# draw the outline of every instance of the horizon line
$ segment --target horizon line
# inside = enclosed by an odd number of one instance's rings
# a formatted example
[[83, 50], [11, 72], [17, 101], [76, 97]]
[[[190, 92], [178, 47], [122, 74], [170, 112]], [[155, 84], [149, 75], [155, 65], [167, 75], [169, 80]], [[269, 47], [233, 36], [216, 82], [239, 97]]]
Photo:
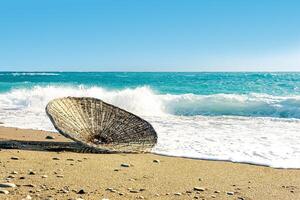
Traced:
[[9, 73], [14, 73], [14, 72], [18, 73], [22, 72], [26, 73], [29, 72], [33, 73], [37, 72], [52, 73], [63, 73], [67, 72], [74, 73], [116, 73], [160, 73], [204, 73], [300, 73], [300, 69], [299, 71], [242, 71], [236, 70], [238, 71], [227, 70], [229, 71], [221, 71], [223, 70], [217, 71], [209, 71], [205, 70], [201, 71], [179, 71], [181, 70], [175, 71], [131, 71], [132, 70], [124, 71], [120, 70], [112, 71], [105, 70], [101, 71], [91, 71], [71, 70], [58, 71], [54, 70], [46, 71], [32, 70], [34, 71], [27, 70], [29, 71], [17, 70], [11, 71], [5, 70], [1, 70], [0, 68], [0, 72]]

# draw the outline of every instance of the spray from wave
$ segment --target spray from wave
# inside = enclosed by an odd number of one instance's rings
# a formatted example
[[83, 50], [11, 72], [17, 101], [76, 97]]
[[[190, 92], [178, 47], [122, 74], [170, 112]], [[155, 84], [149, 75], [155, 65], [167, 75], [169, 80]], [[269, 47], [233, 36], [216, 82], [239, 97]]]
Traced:
[[227, 115], [238, 116], [266, 117], [287, 118], [300, 118], [300, 96], [290, 96], [284, 97], [261, 94], [250, 94], [246, 95], [228, 94], [201, 95], [189, 94], [178, 95], [164, 94], [156, 94], [151, 88], [146, 86], [133, 89], [113, 90], [109, 90], [99, 87], [86, 87], [82, 86], [74, 87], [50, 86], [43, 87], [37, 86], [30, 89], [16, 89], [9, 92], [0, 94], [0, 105], [2, 109], [29, 109], [36, 110], [43, 109], [51, 99], [67, 96], [86, 96], [98, 98], [140, 115], [147, 116], [159, 116], [168, 114], [182, 116], [194, 116], [198, 115], [217, 116]]

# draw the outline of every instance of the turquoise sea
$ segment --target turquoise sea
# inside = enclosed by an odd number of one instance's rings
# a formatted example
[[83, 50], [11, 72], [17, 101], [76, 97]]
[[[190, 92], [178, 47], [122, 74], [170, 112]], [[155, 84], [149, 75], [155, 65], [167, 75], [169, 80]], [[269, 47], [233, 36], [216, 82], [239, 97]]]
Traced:
[[51, 99], [64, 96], [92, 96], [116, 105], [141, 116], [153, 124], [159, 135], [159, 141], [153, 152], [176, 156], [246, 162], [286, 168], [300, 168], [300, 73], [229, 73], [220, 72], [216, 73], [170, 72], [143, 73], [129, 72], [0, 72], [0, 121], [6, 126], [50, 130], [54, 130], [44, 111], [45, 106]]
[[188, 93], [204, 95], [224, 93], [225, 94], [240, 94], [259, 93], [282, 96], [287, 95], [295, 95], [300, 94], [300, 73], [227, 73], [221, 72], [217, 73], [185, 72], [152, 72], [91, 72], [7, 72], [0, 72], [0, 91], [2, 92], [17, 88], [29, 88], [35, 86], [60, 85], [74, 85], [99, 86], [108, 89], [117, 89], [134, 88], [142, 86], [148, 86], [157, 92], [164, 94], [168, 93], [173, 94], [184, 94]]

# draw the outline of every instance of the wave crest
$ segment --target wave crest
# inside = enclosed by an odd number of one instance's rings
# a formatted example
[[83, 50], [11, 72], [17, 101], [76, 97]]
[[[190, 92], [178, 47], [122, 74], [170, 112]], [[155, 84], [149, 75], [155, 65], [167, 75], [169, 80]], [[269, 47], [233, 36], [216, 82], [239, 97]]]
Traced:
[[11, 74], [14, 76], [56, 76], [61, 75], [57, 73], [43, 72], [16, 72]]
[[98, 98], [139, 115], [146, 116], [178, 115], [188, 116], [203, 115], [213, 116], [224, 115], [244, 116], [265, 117], [292, 118], [300, 118], [300, 96], [288, 96], [284, 97], [261, 94], [250, 94], [246, 95], [230, 94], [199, 95], [191, 94], [176, 95], [166, 94], [157, 94], [149, 87], [145, 86], [132, 89], [114, 90], [109, 90], [99, 87], [88, 87], [80, 86], [76, 87], [56, 86], [47, 86], [45, 87], [37, 86], [30, 89], [16, 89], [9, 92], [0, 94], [0, 110], [17, 110], [21, 109], [34, 111], [43, 110], [47, 103], [52, 99], [67, 96], [86, 96]]
[[292, 118], [300, 118], [300, 96], [295, 96], [285, 97], [275, 96], [263, 94], [250, 94], [246, 95], [228, 94], [202, 95], [186, 94], [184, 95], [168, 95], [165, 97], [166, 101], [165, 100], [166, 109], [170, 114], [191, 116], [196, 115], [207, 115], [211, 116], [226, 115], [242, 116], [265, 117]]

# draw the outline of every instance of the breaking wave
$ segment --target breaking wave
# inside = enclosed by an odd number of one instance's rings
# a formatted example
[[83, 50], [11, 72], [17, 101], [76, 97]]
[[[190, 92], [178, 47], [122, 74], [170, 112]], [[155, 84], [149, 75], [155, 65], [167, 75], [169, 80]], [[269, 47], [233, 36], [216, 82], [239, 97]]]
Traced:
[[108, 90], [101, 87], [90, 87], [78, 86], [74, 87], [60, 86], [37, 86], [30, 89], [17, 89], [4, 93], [0, 94], [0, 109], [14, 109], [38, 110], [43, 109], [50, 100], [55, 98], [67, 96], [88, 96], [98, 98], [140, 115], [147, 116], [157, 116], [169, 114], [183, 116], [195, 116], [199, 115], [210, 116], [222, 116], [226, 115], [235, 116], [289, 118], [300, 118], [300, 96], [275, 96], [263, 94], [249, 94], [245, 95], [231, 94], [220, 94], [206, 95], [184, 94], [180, 95], [166, 94], [157, 94], [149, 87], [145, 86], [132, 89], [114, 90]]

